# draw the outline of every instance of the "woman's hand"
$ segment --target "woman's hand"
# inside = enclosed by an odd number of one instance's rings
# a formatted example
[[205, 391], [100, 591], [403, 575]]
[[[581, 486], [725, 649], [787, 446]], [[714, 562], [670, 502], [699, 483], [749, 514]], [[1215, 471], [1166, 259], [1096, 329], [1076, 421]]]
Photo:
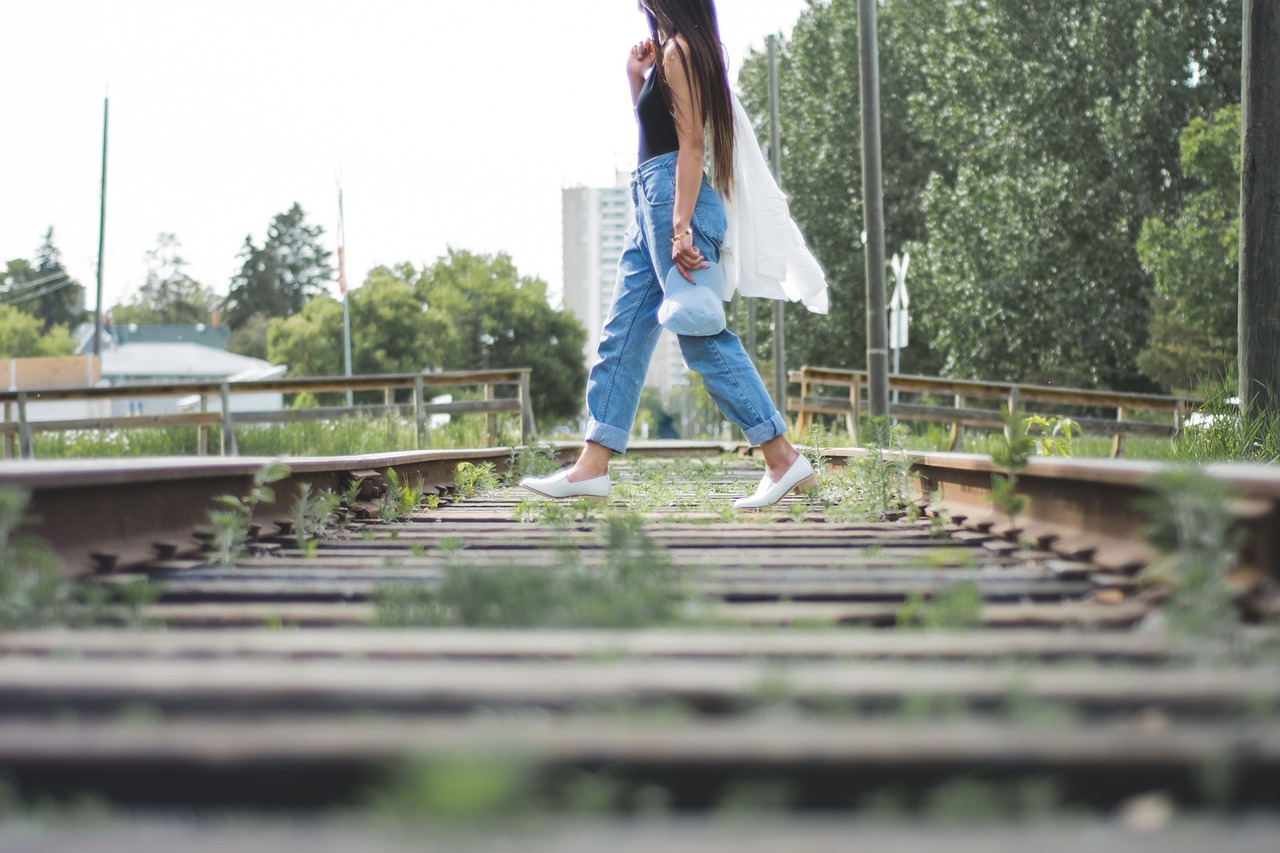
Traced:
[[692, 235], [688, 234], [679, 241], [672, 244], [672, 259], [682, 276], [691, 283], [695, 283], [691, 270], [705, 269], [709, 267], [700, 250], [693, 242]]
[[632, 79], [643, 78], [656, 62], [656, 53], [652, 39], [647, 39], [632, 46], [627, 63], [627, 72]]

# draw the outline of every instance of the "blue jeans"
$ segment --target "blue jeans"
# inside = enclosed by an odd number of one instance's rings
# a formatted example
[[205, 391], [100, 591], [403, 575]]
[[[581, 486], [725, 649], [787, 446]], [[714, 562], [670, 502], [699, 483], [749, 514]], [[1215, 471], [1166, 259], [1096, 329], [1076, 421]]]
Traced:
[[[631, 188], [636, 218], [628, 230], [623, 253], [619, 261], [614, 301], [599, 340], [598, 357], [588, 376], [587, 405], [590, 416], [585, 438], [624, 454], [649, 363], [662, 331], [656, 316], [663, 297], [662, 283], [673, 265], [670, 240], [675, 189], [676, 152], [649, 159], [633, 173]], [[678, 336], [685, 363], [702, 376], [705, 387], [722, 412], [743, 430], [746, 440], [755, 446], [785, 433], [787, 427], [738, 337], [727, 329], [714, 336]], [[707, 261], [718, 263], [726, 226], [725, 214], [720, 198], [704, 177], [693, 215], [693, 239]]]

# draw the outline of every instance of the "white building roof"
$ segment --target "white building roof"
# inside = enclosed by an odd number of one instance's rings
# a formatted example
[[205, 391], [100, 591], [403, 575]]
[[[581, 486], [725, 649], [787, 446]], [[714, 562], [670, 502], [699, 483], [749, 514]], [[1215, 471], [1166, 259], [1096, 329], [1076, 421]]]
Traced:
[[101, 353], [101, 373], [104, 379], [152, 377], [182, 379], [225, 378], [251, 371], [261, 371], [271, 369], [269, 362], [194, 343], [129, 343]]

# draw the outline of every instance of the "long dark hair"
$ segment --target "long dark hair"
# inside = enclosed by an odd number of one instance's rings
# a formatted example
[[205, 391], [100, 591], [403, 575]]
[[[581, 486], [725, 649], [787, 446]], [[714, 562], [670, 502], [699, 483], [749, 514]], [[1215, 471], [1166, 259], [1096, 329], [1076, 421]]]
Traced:
[[[734, 124], [728, 76], [723, 57], [717, 16], [713, 0], [642, 0], [655, 43], [660, 43], [660, 30], [670, 37], [681, 36], [688, 46], [687, 52], [679, 41], [675, 41], [676, 50], [691, 88], [691, 93], [711, 133], [712, 145], [712, 172], [715, 185], [728, 196], [732, 190], [734, 135]], [[663, 49], [657, 50], [657, 70], [660, 75], [659, 80], [664, 87], [668, 86], [663, 63]], [[674, 113], [674, 101], [668, 89], [668, 100]]]

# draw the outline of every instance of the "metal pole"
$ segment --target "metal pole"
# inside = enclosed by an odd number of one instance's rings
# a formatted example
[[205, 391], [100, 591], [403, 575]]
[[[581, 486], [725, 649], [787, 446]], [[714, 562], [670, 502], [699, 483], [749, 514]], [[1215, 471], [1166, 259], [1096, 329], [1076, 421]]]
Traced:
[[874, 417], [887, 417], [889, 410], [884, 228], [880, 120], [879, 76], [876, 19], [876, 0], [859, 0], [859, 7], [864, 225], [866, 233], [865, 260], [867, 296], [866, 311], [870, 414]]
[[95, 326], [92, 351], [95, 356], [101, 356], [101, 341], [103, 326], [103, 257], [105, 241], [105, 228], [107, 173], [107, 157], [109, 98], [104, 97], [104, 108], [101, 183], [100, 212], [99, 249], [97, 265], [96, 289]]
[[[349, 298], [345, 272], [345, 232], [342, 191], [339, 186], [338, 265], [339, 286], [343, 298], [344, 364], [344, 374], [347, 378], [352, 376], [351, 336]], [[348, 408], [353, 407], [353, 393], [349, 388], [346, 393], [346, 404]]]
[[[768, 38], [769, 66], [769, 88], [771, 123], [770, 143], [771, 163], [773, 173], [778, 185], [782, 186], [781, 161], [780, 117], [777, 36], [772, 34]], [[773, 340], [774, 387], [775, 404], [782, 410], [787, 407], [786, 394], [785, 334], [784, 323], [784, 299], [774, 301]]]
[[1280, 27], [1280, 5], [1270, 0], [1245, 0], [1242, 45], [1242, 75], [1241, 180], [1238, 319], [1239, 335], [1239, 395], [1246, 413], [1251, 416], [1280, 412], [1280, 216], [1276, 216], [1280, 206], [1280, 52], [1275, 35]]

